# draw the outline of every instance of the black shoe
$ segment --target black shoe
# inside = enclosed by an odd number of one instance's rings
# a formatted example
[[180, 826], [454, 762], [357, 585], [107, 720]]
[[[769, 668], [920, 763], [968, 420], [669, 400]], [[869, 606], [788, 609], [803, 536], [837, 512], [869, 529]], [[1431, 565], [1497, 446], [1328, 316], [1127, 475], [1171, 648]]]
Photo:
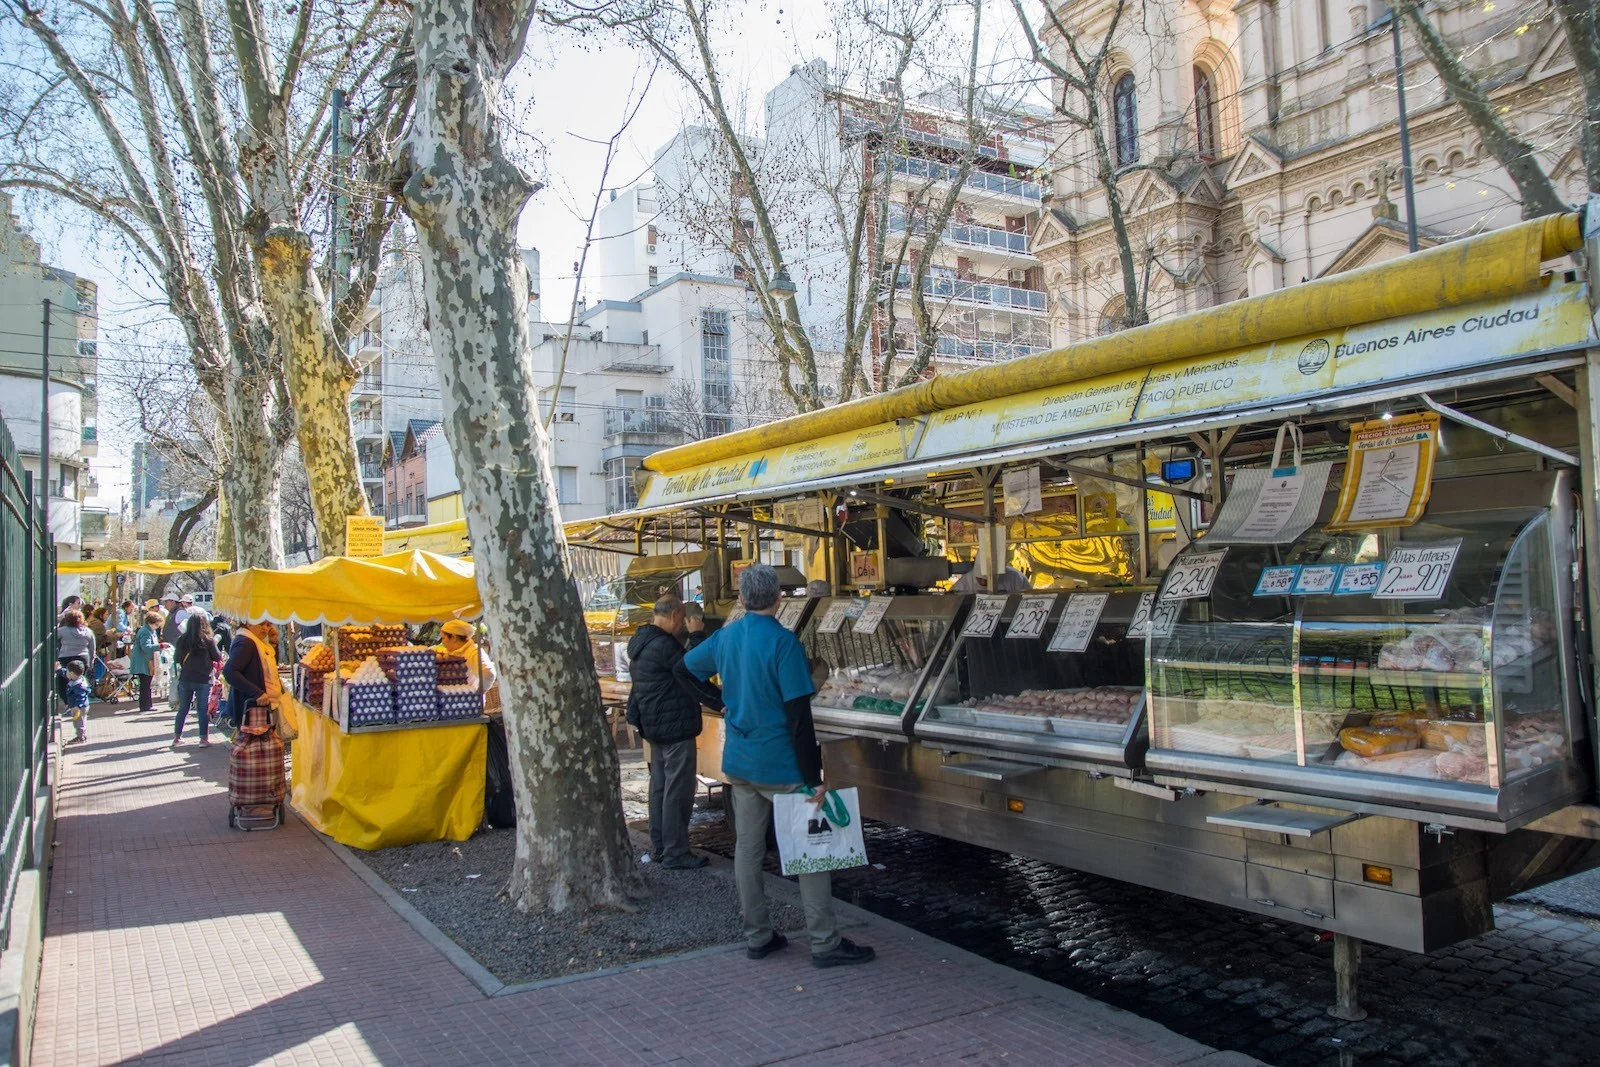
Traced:
[[756, 960], [763, 959], [767, 956], [786, 947], [788, 943], [787, 938], [780, 933], [774, 932], [769, 940], [765, 945], [755, 948], [747, 947], [746, 952], [747, 958]]
[[845, 938], [841, 938], [835, 949], [825, 953], [812, 955], [812, 963], [813, 967], [822, 968], [866, 963], [875, 959], [875, 950], [869, 946], [858, 945]]
[[685, 856], [662, 862], [662, 867], [671, 870], [689, 870], [698, 869], [708, 865], [709, 859], [702, 855], [690, 853]]

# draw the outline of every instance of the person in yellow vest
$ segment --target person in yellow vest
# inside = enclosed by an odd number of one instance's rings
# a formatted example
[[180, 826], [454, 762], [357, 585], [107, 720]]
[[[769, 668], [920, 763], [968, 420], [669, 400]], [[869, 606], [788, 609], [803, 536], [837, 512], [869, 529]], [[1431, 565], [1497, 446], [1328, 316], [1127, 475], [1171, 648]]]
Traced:
[[[441, 629], [441, 643], [434, 647], [436, 651], [466, 659], [469, 682], [485, 691], [496, 685], [497, 673], [492, 663], [479, 647], [475, 639], [475, 631], [471, 624], [459, 619], [454, 619], [444, 623]], [[480, 664], [482, 675], [482, 683], [480, 687]]]

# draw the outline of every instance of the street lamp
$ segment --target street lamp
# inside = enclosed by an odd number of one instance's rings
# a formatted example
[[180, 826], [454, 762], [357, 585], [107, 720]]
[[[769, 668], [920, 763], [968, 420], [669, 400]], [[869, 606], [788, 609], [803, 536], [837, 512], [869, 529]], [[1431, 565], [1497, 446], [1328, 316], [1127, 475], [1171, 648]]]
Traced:
[[798, 291], [797, 287], [784, 269], [780, 269], [772, 277], [766, 288], [767, 295], [781, 299], [796, 295]]

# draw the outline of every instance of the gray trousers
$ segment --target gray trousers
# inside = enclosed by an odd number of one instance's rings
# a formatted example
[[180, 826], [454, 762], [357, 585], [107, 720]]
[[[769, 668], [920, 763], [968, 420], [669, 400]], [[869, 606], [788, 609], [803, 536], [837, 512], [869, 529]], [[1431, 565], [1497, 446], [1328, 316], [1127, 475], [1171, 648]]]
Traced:
[[[766, 840], [772, 817], [772, 798], [779, 794], [794, 792], [799, 787], [756, 784], [730, 777], [736, 833], [735, 876], [747, 947], [758, 948], [768, 943], [774, 933], [765, 896], [762, 865], [767, 851]], [[813, 955], [829, 952], [839, 945], [839, 937], [831, 890], [831, 872], [798, 874], [801, 901]]]
[[681, 859], [690, 854], [688, 830], [697, 786], [696, 769], [696, 741], [692, 739], [665, 745], [652, 744], [650, 750], [650, 775], [648, 801], [650, 832], [653, 854], [658, 863]]

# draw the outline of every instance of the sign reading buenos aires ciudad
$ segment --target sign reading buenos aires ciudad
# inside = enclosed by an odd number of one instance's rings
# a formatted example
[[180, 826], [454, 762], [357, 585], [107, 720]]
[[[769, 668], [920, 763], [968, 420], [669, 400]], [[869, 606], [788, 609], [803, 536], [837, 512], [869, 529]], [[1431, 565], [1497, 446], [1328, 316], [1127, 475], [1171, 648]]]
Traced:
[[953, 408], [929, 415], [919, 440], [913, 425], [888, 423], [653, 477], [639, 500], [644, 509], [755, 490], [772, 489], [863, 470], [1084, 435], [1131, 424], [1225, 412], [1269, 402], [1290, 401], [1363, 386], [1490, 365], [1524, 355], [1581, 346], [1595, 337], [1585, 292], [1579, 284], [1553, 284], [1543, 289], [1509, 298], [1164, 363]]

